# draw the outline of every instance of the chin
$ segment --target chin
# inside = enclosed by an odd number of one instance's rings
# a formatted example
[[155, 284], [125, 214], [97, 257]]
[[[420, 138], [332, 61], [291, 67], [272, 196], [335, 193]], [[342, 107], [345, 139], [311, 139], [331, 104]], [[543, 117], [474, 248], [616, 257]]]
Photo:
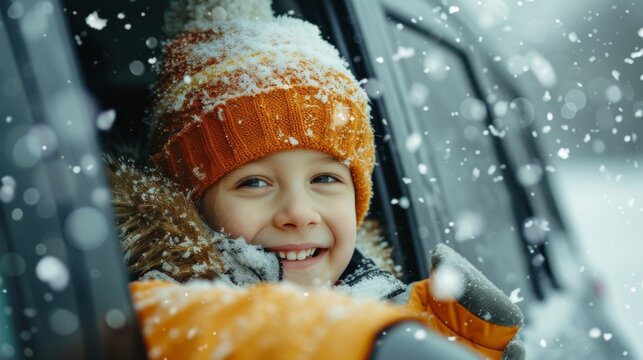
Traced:
[[298, 274], [295, 272], [284, 272], [284, 280], [294, 283], [301, 286], [308, 287], [316, 287], [314, 288], [329, 287], [335, 284], [326, 276], [317, 276], [306, 274]]

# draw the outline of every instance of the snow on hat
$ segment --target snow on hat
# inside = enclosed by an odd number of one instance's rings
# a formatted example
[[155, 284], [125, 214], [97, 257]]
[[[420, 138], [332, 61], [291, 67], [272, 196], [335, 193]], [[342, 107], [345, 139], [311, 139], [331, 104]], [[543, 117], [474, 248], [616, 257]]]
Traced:
[[156, 86], [150, 138], [152, 161], [183, 187], [189, 189], [193, 199], [198, 199], [209, 186], [231, 171], [249, 162], [280, 151], [299, 149], [318, 150], [332, 155], [349, 167], [355, 188], [357, 221], [360, 225], [367, 212], [372, 192], [371, 175], [375, 160], [373, 135], [370, 123], [370, 109], [367, 96], [333, 46], [322, 39], [318, 27], [307, 22], [286, 16], [272, 17], [271, 0], [176, 0], [171, 2], [166, 18], [165, 29], [172, 38], [164, 45], [164, 56]]

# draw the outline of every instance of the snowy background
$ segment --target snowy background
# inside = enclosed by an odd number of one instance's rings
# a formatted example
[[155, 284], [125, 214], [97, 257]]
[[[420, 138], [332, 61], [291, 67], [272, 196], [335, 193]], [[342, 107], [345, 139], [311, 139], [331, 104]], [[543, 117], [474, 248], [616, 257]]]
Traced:
[[447, 1], [446, 5], [457, 6], [470, 25], [503, 53], [502, 63], [518, 79], [526, 73], [533, 73], [551, 94], [552, 114], [535, 120], [543, 148], [556, 170], [551, 176], [561, 209], [580, 245], [591, 272], [602, 282], [608, 313], [620, 328], [620, 333], [632, 347], [629, 358], [643, 358], [643, 216], [643, 154], [639, 144], [643, 128], [643, 2], [607, 0], [569, 1], [540, 0], [510, 1], [493, 0], [483, 1], [472, 0], [456, 3]]
[[640, 258], [643, 253], [643, 170], [627, 163], [623, 158], [597, 160], [581, 159], [557, 166], [558, 174], [553, 179], [556, 192], [561, 196], [560, 206], [579, 242], [588, 263], [587, 267], [604, 285], [604, 301], [609, 315], [613, 316], [615, 325], [620, 325], [621, 334], [632, 348], [632, 358], [638, 359], [643, 358], [643, 263]]

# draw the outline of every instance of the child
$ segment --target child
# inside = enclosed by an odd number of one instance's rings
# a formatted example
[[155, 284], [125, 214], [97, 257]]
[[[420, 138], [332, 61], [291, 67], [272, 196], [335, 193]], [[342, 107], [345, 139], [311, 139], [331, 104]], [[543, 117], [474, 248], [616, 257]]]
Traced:
[[[490, 358], [521, 358], [524, 352], [519, 342], [511, 342], [523, 321], [519, 310], [468, 263], [446, 247], [438, 247], [432, 260], [434, 267], [444, 263], [459, 269], [467, 286], [460, 300], [435, 298], [428, 279], [409, 288], [356, 251], [358, 229], [364, 222], [371, 196], [371, 175], [376, 158], [367, 96], [341, 60], [336, 49], [322, 39], [316, 26], [293, 18], [272, 16], [270, 1], [209, 1], [201, 4], [188, 0], [171, 2], [166, 21], [171, 40], [165, 44], [164, 57], [156, 87], [150, 139], [152, 161], [162, 174], [149, 170], [141, 171], [123, 162], [112, 175], [115, 208], [129, 272], [142, 280], [130, 286], [147, 343], [149, 358], [297, 357], [306, 358], [366, 358], [381, 331], [400, 321], [414, 319]], [[353, 295], [362, 295], [408, 303], [403, 307], [342, 295], [328, 287]], [[217, 280], [213, 282], [190, 281], [198, 279]]]

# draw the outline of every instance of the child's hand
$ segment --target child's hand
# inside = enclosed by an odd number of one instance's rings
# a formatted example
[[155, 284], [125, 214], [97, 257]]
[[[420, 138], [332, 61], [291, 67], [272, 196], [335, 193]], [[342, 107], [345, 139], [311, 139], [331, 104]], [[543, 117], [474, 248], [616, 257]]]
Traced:
[[439, 244], [433, 249], [431, 260], [432, 265], [431, 278], [414, 284], [409, 301], [410, 307], [427, 313], [426, 320], [427, 325], [458, 341], [462, 342], [483, 355], [492, 359], [525, 359], [525, 348], [516, 334], [523, 324], [523, 315], [519, 308], [499, 289], [468, 261], [446, 245]]
[[[441, 269], [447, 269], [459, 273], [462, 277], [462, 287], [460, 296], [458, 296], [458, 302], [471, 312], [480, 318], [495, 324], [506, 326], [514, 326], [523, 324], [523, 315], [520, 309], [499, 289], [476, 268], [471, 263], [448, 246], [443, 244], [438, 244], [433, 248], [431, 259], [432, 274], [436, 274]], [[434, 280], [433, 286], [437, 285]], [[448, 294], [452, 296], [455, 294]]]
[[441, 336], [433, 331], [427, 329], [420, 323], [413, 321], [406, 321], [395, 324], [388, 328], [379, 335], [373, 347], [370, 358], [372, 360], [389, 360], [394, 359], [417, 360], [423, 359], [440, 360], [449, 360], [453, 359], [464, 360], [475, 360], [479, 358], [465, 348]]

